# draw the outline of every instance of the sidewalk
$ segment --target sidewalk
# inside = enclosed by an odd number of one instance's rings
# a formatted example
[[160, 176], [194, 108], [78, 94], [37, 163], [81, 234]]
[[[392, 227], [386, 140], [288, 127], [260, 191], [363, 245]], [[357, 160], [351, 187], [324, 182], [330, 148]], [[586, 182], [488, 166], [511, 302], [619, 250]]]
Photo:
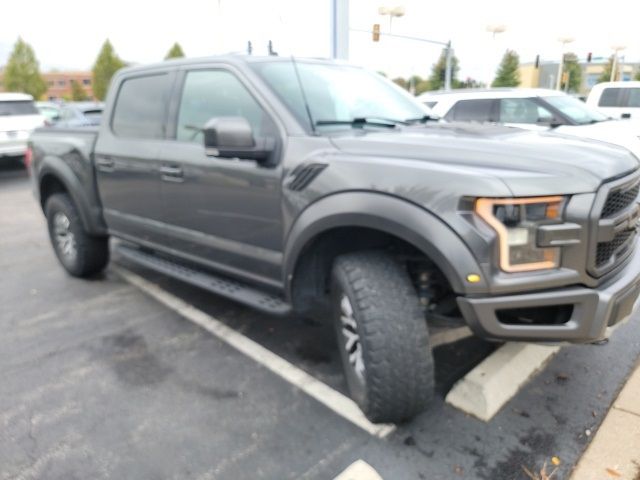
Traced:
[[594, 438], [574, 470], [571, 480], [640, 480], [640, 365], [632, 374], [608, 413]]

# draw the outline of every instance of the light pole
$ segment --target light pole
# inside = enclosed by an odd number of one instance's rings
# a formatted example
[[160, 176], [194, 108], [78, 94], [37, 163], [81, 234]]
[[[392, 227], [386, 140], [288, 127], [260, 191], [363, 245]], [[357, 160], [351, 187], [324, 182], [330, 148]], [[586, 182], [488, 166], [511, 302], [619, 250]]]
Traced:
[[618, 62], [619, 52], [627, 48], [623, 45], [615, 45], [611, 47], [613, 49], [614, 53], [610, 79], [612, 82], [616, 80], [618, 66]]
[[[495, 48], [495, 45], [496, 35], [505, 32], [507, 28], [506, 25], [502, 24], [490, 24], [486, 26], [486, 31], [491, 33], [492, 34], [492, 38]], [[491, 87], [492, 80], [490, 77], [487, 83], [487, 87]]]
[[404, 6], [394, 6], [396, 7], [380, 6], [378, 10], [379, 15], [385, 16], [389, 15], [389, 29], [391, 33], [392, 22], [393, 18], [399, 18], [405, 15], [405, 10]]
[[572, 37], [559, 37], [558, 40], [562, 45], [561, 50], [561, 56], [558, 68], [556, 83], [556, 89], [559, 90], [561, 89], [562, 78], [564, 59], [565, 49], [567, 44], [572, 43], [575, 39]]

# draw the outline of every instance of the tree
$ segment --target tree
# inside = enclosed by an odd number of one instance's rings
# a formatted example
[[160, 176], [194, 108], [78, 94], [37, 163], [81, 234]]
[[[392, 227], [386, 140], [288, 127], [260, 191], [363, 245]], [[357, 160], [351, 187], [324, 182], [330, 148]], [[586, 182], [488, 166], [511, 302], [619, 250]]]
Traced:
[[598, 78], [596, 83], [609, 82], [611, 79], [611, 74], [613, 67], [614, 60], [614, 56], [612, 55], [609, 59], [607, 64], [605, 66], [601, 74]]
[[32, 95], [37, 100], [44, 94], [47, 89], [46, 84], [39, 72], [39, 65], [32, 47], [19, 37], [4, 70], [4, 82], [6, 91], [21, 92]]
[[398, 78], [394, 78], [392, 81], [402, 88], [406, 90], [410, 89], [409, 88], [409, 86], [407, 80], [402, 77], [396, 77]]
[[90, 99], [86, 91], [81, 84], [81, 83], [75, 80], [71, 80], [71, 101], [85, 101]]
[[582, 81], [582, 69], [579, 63], [577, 55], [574, 53], [566, 53], [563, 58], [564, 59], [563, 68], [563, 77], [568, 77], [568, 86], [564, 80], [561, 83], [561, 89], [566, 91], [577, 92], [580, 88]]
[[178, 58], [185, 57], [185, 55], [180, 45], [177, 42], [173, 44], [173, 45], [165, 57], [165, 61], [166, 60], [173, 58]]
[[[431, 74], [427, 81], [428, 81], [428, 90], [439, 90], [444, 88], [446, 71], [446, 60], [447, 54], [446, 49], [443, 49], [437, 62], [433, 65]], [[459, 69], [459, 60], [452, 54], [452, 88], [457, 88], [460, 82], [456, 79]]]
[[486, 86], [487, 85], [483, 82], [474, 79], [470, 77], [469, 77], [465, 80], [460, 82], [458, 86], [458, 88], [485, 88]]
[[112, 77], [116, 71], [125, 66], [125, 62], [120, 59], [115, 52], [108, 38], [104, 43], [100, 51], [92, 70], [93, 76], [93, 88], [94, 96], [99, 100], [104, 100], [110, 82]]
[[520, 84], [519, 69], [519, 55], [514, 51], [507, 49], [496, 72], [496, 76], [491, 85], [493, 87], [516, 87]]
[[636, 71], [636, 74], [634, 78], [636, 81], [640, 81], [640, 69], [637, 73]]

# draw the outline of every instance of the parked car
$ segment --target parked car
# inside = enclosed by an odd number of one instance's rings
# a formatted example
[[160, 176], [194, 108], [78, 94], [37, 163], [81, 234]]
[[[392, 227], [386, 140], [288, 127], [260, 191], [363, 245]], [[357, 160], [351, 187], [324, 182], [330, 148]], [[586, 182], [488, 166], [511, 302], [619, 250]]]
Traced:
[[580, 138], [495, 126], [430, 122], [427, 110], [412, 96], [375, 72], [331, 61], [274, 57], [221, 56], [208, 59], [187, 59], [123, 69], [114, 75], [100, 128], [36, 130], [30, 141], [31, 176], [57, 258], [71, 275], [85, 278], [103, 270], [109, 261], [109, 237], [118, 237], [121, 257], [272, 314], [298, 314], [333, 320], [349, 391], [368, 418], [375, 422], [401, 422], [420, 412], [433, 396], [434, 366], [428, 335], [431, 322], [467, 323], [479, 336], [498, 341], [593, 342], [631, 314], [640, 290], [640, 254], [637, 247], [639, 160], [625, 148]]
[[36, 107], [41, 114], [45, 117], [47, 124], [52, 124], [59, 119], [60, 115], [60, 104], [52, 102], [46, 102], [36, 102]]
[[637, 132], [640, 134], [640, 81], [623, 81], [621, 82], [607, 82], [596, 84], [591, 90], [587, 99], [587, 104], [594, 108], [596, 108], [613, 117], [632, 121]]
[[104, 104], [99, 102], [75, 102], [63, 104], [60, 109], [58, 118], [54, 119], [54, 126], [59, 127], [77, 127], [94, 126], [99, 125], [101, 120]]
[[20, 93], [0, 93], [0, 159], [3, 157], [14, 157], [24, 155], [27, 149], [27, 141], [29, 136], [35, 128], [44, 125], [44, 117], [39, 113], [34, 104], [32, 96]]
[[419, 96], [419, 100], [429, 106], [435, 114], [448, 121], [468, 121], [498, 123], [531, 130], [548, 131], [618, 144], [634, 151], [636, 155], [640, 155], [640, 140], [636, 131], [628, 123], [618, 121], [573, 97], [556, 90], [538, 89], [498, 88], [494, 89], [464, 89], [447, 92], [428, 92]]

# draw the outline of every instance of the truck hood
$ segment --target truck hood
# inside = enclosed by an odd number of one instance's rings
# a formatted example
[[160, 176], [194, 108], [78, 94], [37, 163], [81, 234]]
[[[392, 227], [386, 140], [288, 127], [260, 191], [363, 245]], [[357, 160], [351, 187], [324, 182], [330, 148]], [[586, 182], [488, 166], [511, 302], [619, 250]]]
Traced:
[[382, 158], [391, 163], [396, 159], [399, 169], [406, 160], [423, 162], [426, 175], [430, 168], [447, 168], [462, 175], [483, 177], [492, 176], [502, 181], [515, 196], [523, 196], [585, 193], [595, 191], [605, 180], [622, 176], [635, 170], [640, 166], [638, 159], [627, 149], [608, 143], [550, 132], [530, 132], [508, 127], [464, 123], [450, 123], [383, 130], [356, 130], [332, 137], [335, 147], [347, 154]]

